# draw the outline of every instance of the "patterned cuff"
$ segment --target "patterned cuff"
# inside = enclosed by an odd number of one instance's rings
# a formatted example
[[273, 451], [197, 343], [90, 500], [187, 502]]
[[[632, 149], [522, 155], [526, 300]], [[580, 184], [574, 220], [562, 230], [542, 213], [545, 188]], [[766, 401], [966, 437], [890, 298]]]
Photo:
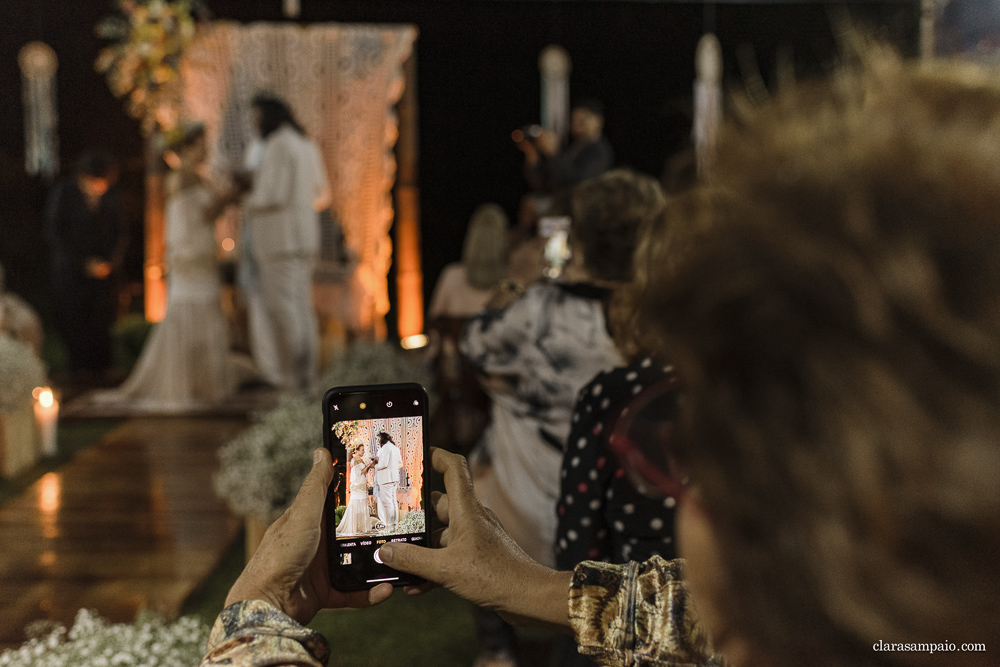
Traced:
[[218, 665], [244, 666], [281, 665], [297, 665], [315, 667], [326, 665], [330, 653], [328, 644], [323, 636], [301, 625], [272, 605], [261, 600], [245, 600], [228, 606], [221, 612], [212, 629], [208, 643], [208, 652], [202, 663], [202, 667]]
[[654, 557], [642, 563], [630, 562], [626, 566], [586, 561], [576, 567], [570, 589], [569, 609], [570, 623], [575, 633], [580, 653], [591, 656], [598, 664], [610, 666], [639, 665], [651, 667], [707, 667], [723, 664], [713, 653], [707, 637], [698, 623], [682, 580], [684, 563], [680, 560], [666, 561], [659, 557]]

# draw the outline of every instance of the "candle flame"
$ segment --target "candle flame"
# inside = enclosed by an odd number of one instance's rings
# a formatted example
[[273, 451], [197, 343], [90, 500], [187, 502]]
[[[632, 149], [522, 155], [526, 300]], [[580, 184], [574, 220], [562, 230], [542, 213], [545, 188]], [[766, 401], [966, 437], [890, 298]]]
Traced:
[[45, 408], [50, 408], [54, 403], [54, 396], [52, 391], [48, 387], [37, 390], [37, 398], [40, 405]]

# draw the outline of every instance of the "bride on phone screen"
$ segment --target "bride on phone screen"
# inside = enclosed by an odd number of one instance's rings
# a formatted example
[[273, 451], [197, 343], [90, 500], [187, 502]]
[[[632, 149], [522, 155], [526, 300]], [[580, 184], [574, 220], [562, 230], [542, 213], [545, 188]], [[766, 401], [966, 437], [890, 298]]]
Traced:
[[349, 499], [344, 514], [336, 529], [336, 537], [343, 537], [367, 534], [371, 529], [371, 518], [368, 504], [367, 473], [375, 464], [374, 460], [366, 462], [359, 446], [352, 451], [350, 459], [351, 466], [350, 473]]

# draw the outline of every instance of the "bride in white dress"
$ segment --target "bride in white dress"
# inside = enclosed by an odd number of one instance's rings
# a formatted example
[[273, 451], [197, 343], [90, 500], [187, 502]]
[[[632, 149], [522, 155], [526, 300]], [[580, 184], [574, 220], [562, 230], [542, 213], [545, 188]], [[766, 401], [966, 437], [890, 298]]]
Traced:
[[343, 537], [357, 535], [365, 535], [371, 531], [372, 525], [368, 502], [367, 473], [374, 465], [374, 460], [366, 463], [359, 447], [353, 451], [351, 458], [352, 464], [350, 477], [349, 498], [344, 514], [336, 529], [336, 537]]
[[239, 198], [238, 190], [220, 198], [208, 188], [199, 173], [207, 155], [203, 125], [186, 127], [164, 156], [173, 169], [167, 180], [168, 199], [165, 214], [165, 237], [168, 269], [168, 305], [164, 319], [155, 326], [130, 376], [119, 388], [104, 393], [97, 399], [107, 401], [128, 401], [133, 411], [180, 412], [201, 409], [216, 404], [234, 393], [237, 377], [230, 357], [228, 327], [221, 308], [221, 284], [217, 262], [214, 223], [225, 207]]

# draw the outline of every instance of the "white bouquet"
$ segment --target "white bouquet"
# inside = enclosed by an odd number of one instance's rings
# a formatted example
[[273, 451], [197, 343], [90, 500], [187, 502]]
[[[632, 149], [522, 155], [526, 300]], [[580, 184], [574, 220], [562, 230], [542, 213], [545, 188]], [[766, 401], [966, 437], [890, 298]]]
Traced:
[[81, 609], [78, 613], [72, 628], [68, 630], [61, 625], [44, 622], [33, 624], [35, 636], [20, 647], [0, 653], [0, 667], [191, 667], [199, 663], [204, 654], [210, 629], [202, 622], [194, 617], [183, 617], [170, 624], [152, 614], [140, 612], [134, 624], [111, 624], [89, 610]]

